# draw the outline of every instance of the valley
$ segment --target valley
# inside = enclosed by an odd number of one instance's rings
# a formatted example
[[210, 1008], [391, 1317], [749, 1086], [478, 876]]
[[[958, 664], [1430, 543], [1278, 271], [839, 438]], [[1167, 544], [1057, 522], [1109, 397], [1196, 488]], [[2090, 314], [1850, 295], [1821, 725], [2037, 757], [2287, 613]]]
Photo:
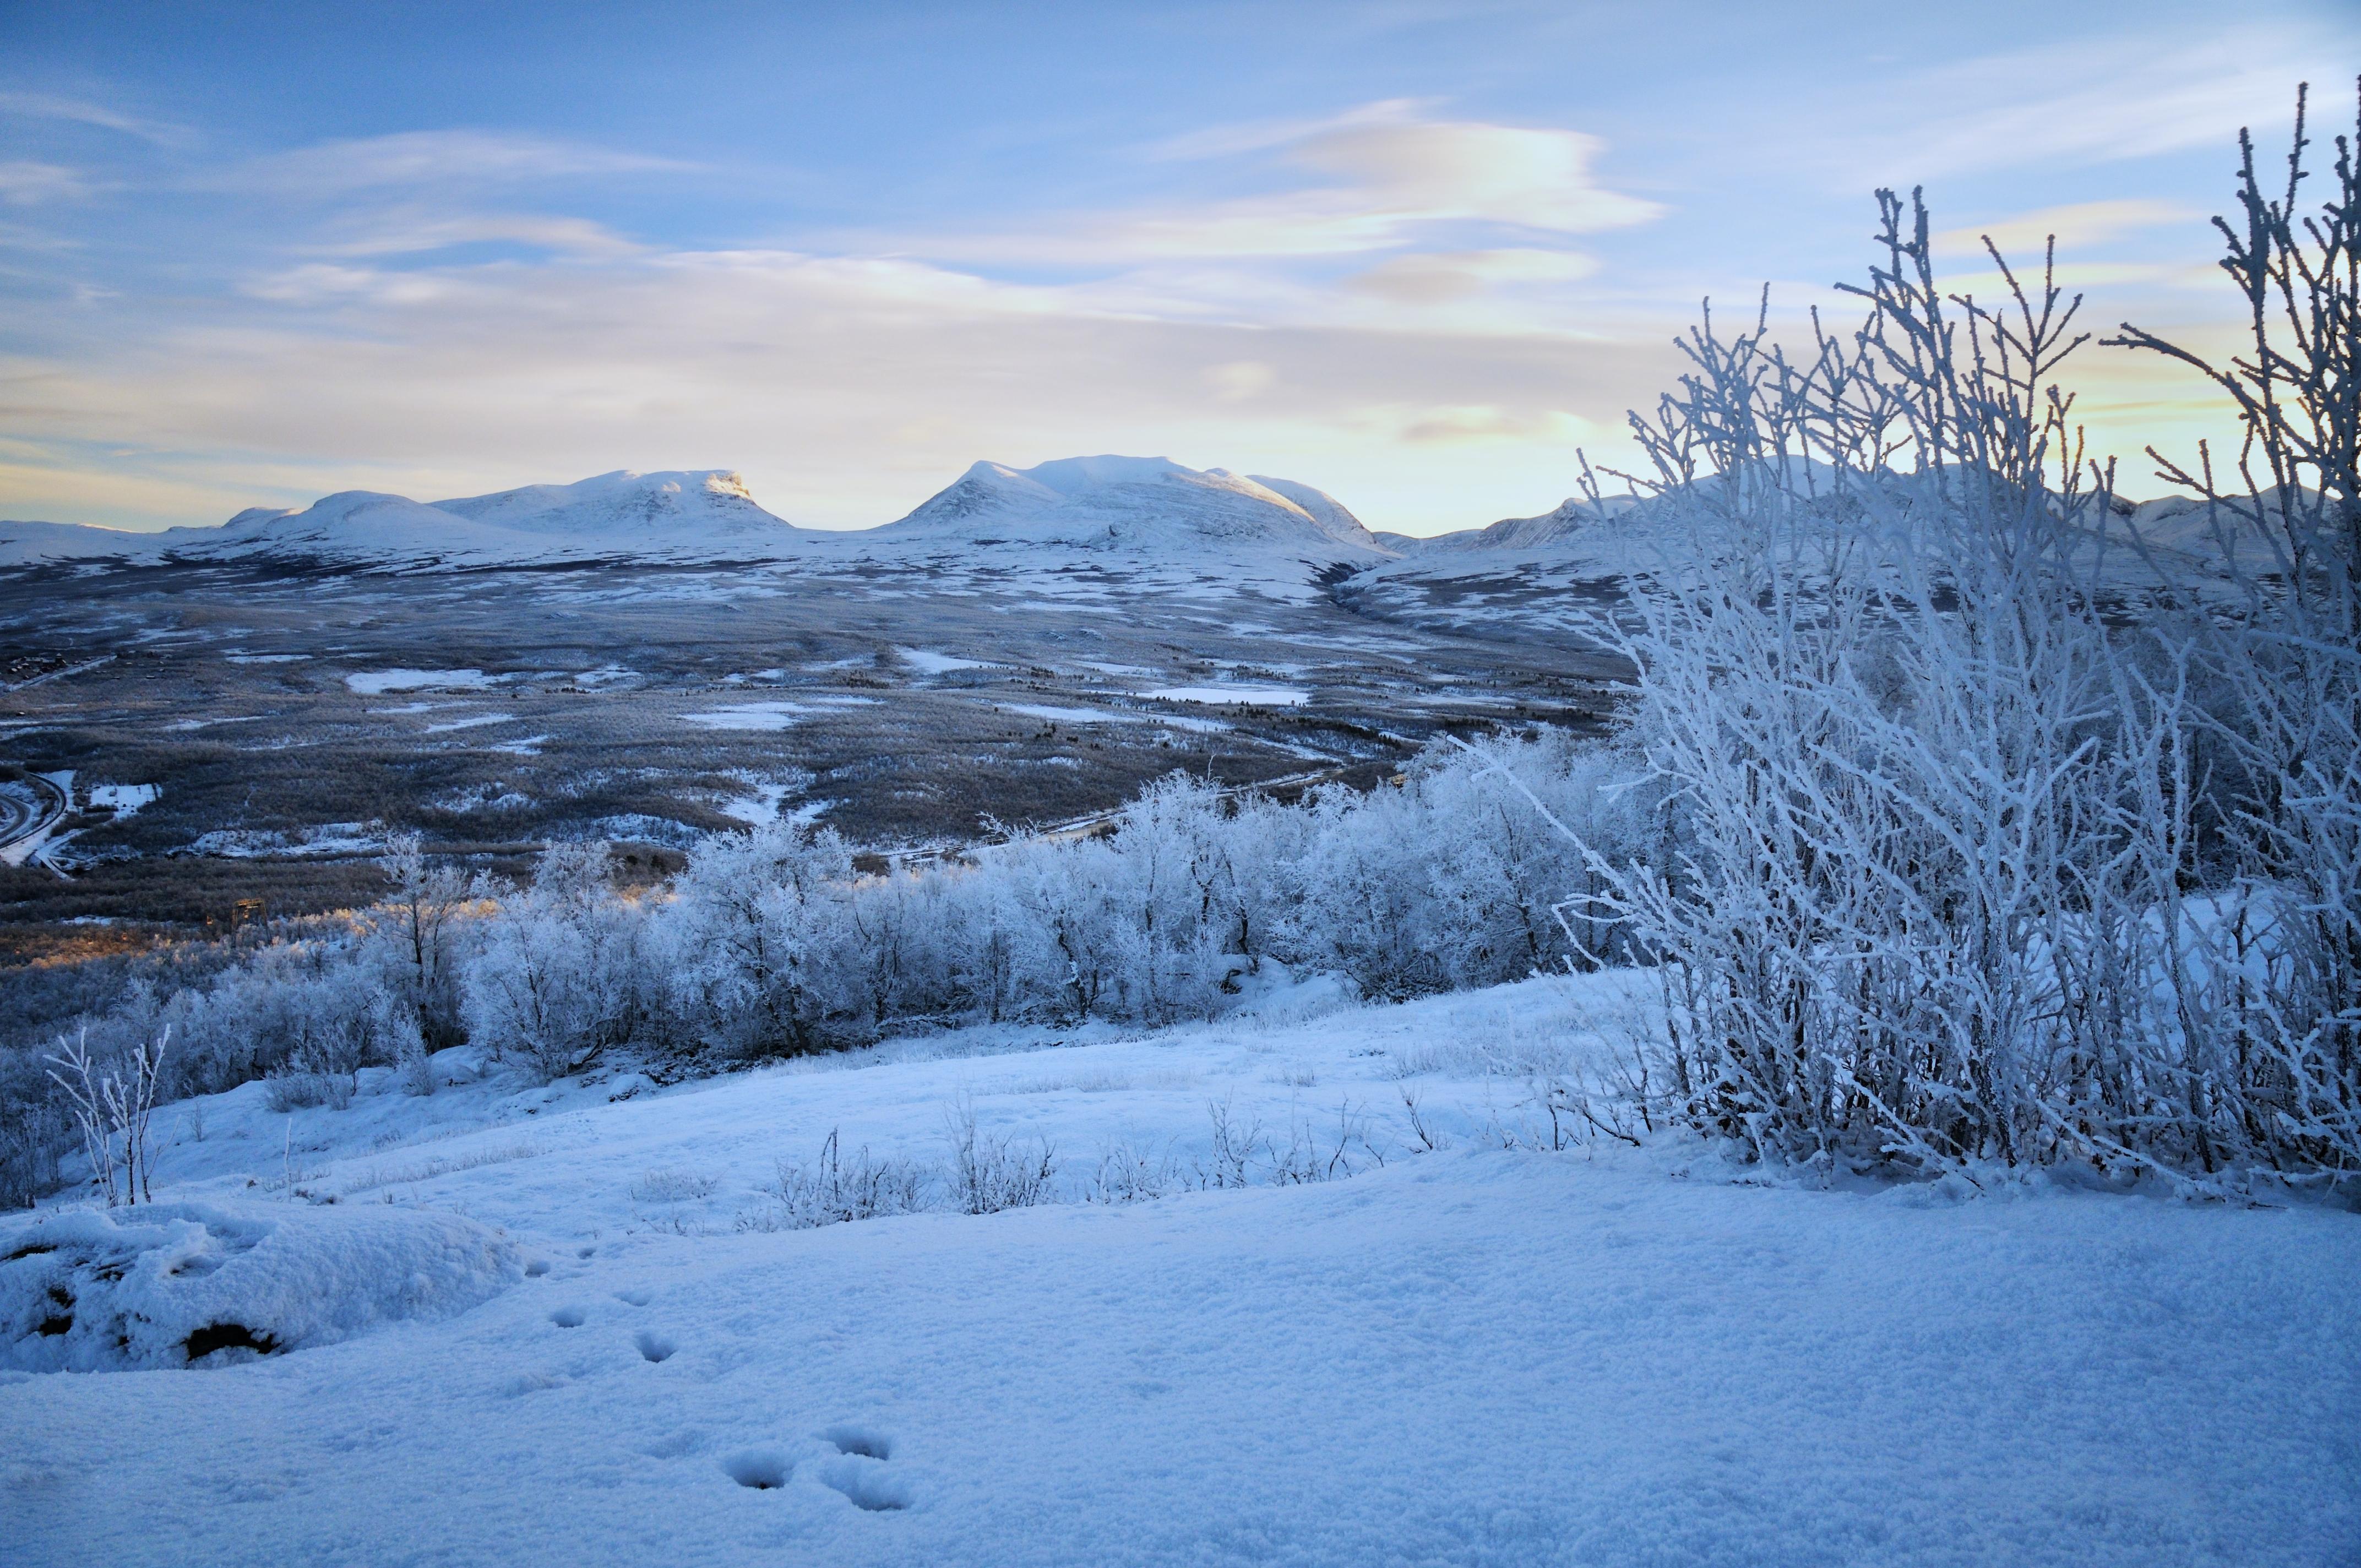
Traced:
[[[71, 773], [74, 813], [38, 854], [0, 871], [0, 922], [19, 931], [65, 922], [220, 926], [244, 908], [296, 915], [373, 900], [386, 837], [414, 830], [440, 853], [513, 873], [550, 841], [609, 839], [626, 879], [662, 876], [698, 836], [787, 816], [838, 829], [876, 865], [1011, 833], [1083, 828], [1169, 772], [1290, 795], [1322, 784], [1372, 788], [1439, 733], [1539, 723], [1591, 728], [1607, 714], [1613, 665], [1521, 605], [1460, 627], [1354, 593], [1356, 574], [1393, 557], [1334, 522], [1276, 539], [1237, 526], [1289, 504], [1261, 486], [1211, 487], [1217, 532], [1195, 533], [1208, 487], [1127, 476], [1071, 506], [1017, 492], [1018, 517], [970, 475], [901, 525], [842, 536], [776, 527], [761, 551], [738, 529], [716, 543], [753, 558], [717, 560], [652, 529], [640, 554], [468, 562], [335, 551], [304, 532], [294, 546], [228, 554], [181, 549], [132, 560], [28, 560], [0, 575], [0, 755], [27, 776]], [[152, 785], [136, 810], [104, 809], [91, 791]]]

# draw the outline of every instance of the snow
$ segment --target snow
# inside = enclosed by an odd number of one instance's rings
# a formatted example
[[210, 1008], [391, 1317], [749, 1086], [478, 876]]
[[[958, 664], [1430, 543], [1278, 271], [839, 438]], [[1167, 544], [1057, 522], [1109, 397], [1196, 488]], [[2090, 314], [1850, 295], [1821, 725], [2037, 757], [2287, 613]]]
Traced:
[[568, 485], [543, 485], [426, 504], [387, 493], [351, 490], [323, 498], [303, 510], [250, 507], [219, 527], [183, 527], [140, 532], [40, 522], [0, 522], [0, 567], [60, 560], [210, 561], [270, 557], [343, 560], [399, 566], [480, 565], [555, 560], [772, 560], [795, 555], [809, 536], [759, 507], [735, 472], [711, 470], [642, 474], [620, 470]]
[[382, 851], [385, 846], [383, 823], [353, 821], [324, 824], [290, 833], [273, 829], [230, 828], [208, 830], [193, 839], [189, 849], [196, 854], [216, 858], [237, 859], [285, 856], [366, 854]]
[[[1187, 467], [1166, 458], [1093, 456], [1060, 459], [1026, 470], [983, 461], [898, 521], [865, 530], [805, 531], [787, 524], [755, 503], [739, 475], [724, 470], [605, 474], [567, 485], [539, 485], [426, 504], [388, 494], [355, 490], [324, 497], [302, 511], [250, 508], [224, 525], [139, 533], [47, 523], [0, 523], [0, 570], [82, 558], [102, 571], [122, 565], [276, 559], [415, 574], [544, 564], [659, 563], [718, 568], [706, 576], [677, 575], [636, 590], [652, 597], [699, 599], [760, 591], [763, 574], [835, 566], [872, 574], [877, 566], [927, 575], [933, 593], [990, 595], [997, 608], [1018, 613], [1032, 604], [1117, 606], [1133, 593], [1151, 591], [1212, 602], [1244, 595], [1305, 604], [1325, 596], [1324, 573], [1340, 564], [1367, 567], [1394, 558], [1334, 496], [1291, 480]], [[898, 592], [869, 582], [872, 598]]]
[[350, 690], [358, 695], [370, 696], [424, 689], [480, 689], [495, 685], [495, 680], [475, 668], [442, 670], [401, 668], [348, 674], [345, 681]]
[[1154, 721], [1149, 715], [1040, 704], [1009, 703], [993, 704], [996, 710], [1050, 721], [1075, 724], [1096, 723], [1143, 723]]
[[[35, 831], [0, 849], [0, 865], [14, 867], [45, 863], [45, 857], [74, 835], [71, 832], [61, 836], [56, 831], [62, 821], [62, 817], [48, 821]], [[65, 800], [71, 802], [75, 770], [62, 770], [36, 775], [49, 782]]]
[[937, 675], [961, 670], [993, 667], [989, 662], [967, 659], [935, 652], [898, 647], [895, 651], [901, 659], [924, 674]]
[[[2361, 1228], [2342, 1212], [2188, 1203], [2077, 1190], [2066, 1179], [1822, 1190], [1673, 1138], [1557, 1153], [1500, 1147], [1504, 1130], [1545, 1134], [1522, 1075], [1597, 1054], [1645, 994], [1624, 975], [1524, 984], [1392, 1007], [1359, 1007], [1332, 980], [1253, 977], [1240, 1015], [1168, 1030], [981, 1028], [664, 1089], [637, 1073], [537, 1088], [446, 1051], [428, 1098], [369, 1072], [350, 1108], [269, 1115], [260, 1083], [165, 1112], [165, 1221], [218, 1212], [225, 1232], [260, 1223], [322, 1261], [382, 1248], [359, 1299], [381, 1304], [404, 1241], [352, 1227], [382, 1215], [506, 1232], [527, 1276], [467, 1310], [214, 1369], [0, 1379], [0, 1491], [13, 1562], [154, 1563], [1424, 1563], [2331, 1564], [2361, 1538]], [[1246, 1188], [972, 1215], [938, 1211], [801, 1230], [757, 1229], [780, 1158], [809, 1167], [833, 1128], [841, 1149], [939, 1164], [960, 1104], [991, 1135], [1054, 1144], [1065, 1185], [1122, 1160], [1189, 1168], [1212, 1157], [1210, 1106], [1287, 1142], [1363, 1117], [1360, 1175], [1279, 1187], [1258, 1160]], [[302, 1164], [293, 1188], [332, 1206], [270, 1198], [288, 1146]], [[1402, 1091], [1444, 1148], [1419, 1153]]]
[[426, 725], [424, 733], [434, 734], [495, 724], [513, 723], [518, 721], [514, 715], [488, 713], [467, 716], [445, 722]]
[[1162, 687], [1141, 694], [1150, 698], [1170, 701], [1221, 705], [1238, 704], [1265, 707], [1297, 706], [1306, 701], [1308, 694], [1299, 689], [1272, 686], [1235, 685], [1206, 685]]
[[755, 794], [753, 798], [734, 800], [723, 803], [718, 807], [723, 814], [757, 828], [778, 820], [785, 798], [800, 785], [767, 780], [753, 780], [749, 782]]
[[437, 510], [504, 529], [544, 534], [571, 542], [597, 542], [637, 554], [649, 548], [692, 543], [733, 544], [767, 554], [791, 546], [798, 531], [759, 507], [737, 473], [719, 470], [642, 474], [620, 470], [567, 485], [537, 485], [490, 495], [435, 502]]
[[1307, 560], [1373, 563], [1389, 556], [1335, 499], [1308, 487], [1251, 478], [1223, 469], [1195, 470], [1165, 458], [1104, 455], [1054, 460], [1025, 470], [983, 461], [899, 521], [855, 538], [870, 548], [958, 543], [972, 551], [996, 545], [1055, 546], [1103, 554], [1109, 551], [1139, 552], [1145, 560], [1220, 562], [1235, 567], [1267, 555], [1258, 567], [1302, 579]]
[[154, 784], [94, 784], [88, 789], [88, 804], [93, 809], [112, 808], [117, 820], [127, 818], [160, 797], [161, 787]]
[[777, 731], [790, 728], [809, 709], [805, 705], [787, 701], [768, 701], [729, 706], [716, 710], [681, 714], [681, 720], [707, 729], [754, 731]]
[[485, 1228], [460, 1217], [385, 1208], [317, 1209], [282, 1205], [230, 1210], [207, 1204], [163, 1203], [115, 1212], [65, 1211], [0, 1229], [0, 1366], [40, 1372], [178, 1367], [329, 1343], [400, 1319], [445, 1315], [472, 1307], [523, 1276], [516, 1247]]

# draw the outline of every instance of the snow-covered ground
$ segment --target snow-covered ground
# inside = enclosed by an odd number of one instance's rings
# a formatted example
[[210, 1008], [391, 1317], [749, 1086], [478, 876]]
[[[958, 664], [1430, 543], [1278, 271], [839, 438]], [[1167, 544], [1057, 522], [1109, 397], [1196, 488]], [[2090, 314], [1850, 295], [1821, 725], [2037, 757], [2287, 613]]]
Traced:
[[[1389, 1008], [1353, 1006], [1323, 981], [1279, 987], [1238, 1017], [1155, 1033], [979, 1029], [662, 1089], [630, 1072], [542, 1089], [446, 1052], [432, 1097], [368, 1073], [349, 1106], [271, 1113], [261, 1084], [165, 1110], [158, 1197], [362, 1244], [425, 1215], [471, 1223], [523, 1261], [482, 1305], [417, 1311], [286, 1353], [201, 1369], [0, 1375], [0, 1527], [11, 1563], [2352, 1563], [2361, 1534], [2361, 1223], [2344, 1212], [2199, 1205], [2034, 1182], [1831, 1190], [1729, 1167], [1681, 1139], [1553, 1152], [1526, 1077], [1603, 1051], [1638, 1011], [1627, 979], [1526, 983]], [[1160, 1201], [904, 1216], [779, 1231], [776, 1162], [811, 1168], [833, 1131], [840, 1154], [939, 1167], [965, 1113], [987, 1139], [1055, 1152], [1058, 1195], [1163, 1179]], [[1225, 1162], [1215, 1125], [1247, 1154], [1245, 1189], [1186, 1191]], [[1329, 1174], [1347, 1179], [1275, 1186], [1280, 1168]], [[229, 1291], [236, 1255], [196, 1283]]]

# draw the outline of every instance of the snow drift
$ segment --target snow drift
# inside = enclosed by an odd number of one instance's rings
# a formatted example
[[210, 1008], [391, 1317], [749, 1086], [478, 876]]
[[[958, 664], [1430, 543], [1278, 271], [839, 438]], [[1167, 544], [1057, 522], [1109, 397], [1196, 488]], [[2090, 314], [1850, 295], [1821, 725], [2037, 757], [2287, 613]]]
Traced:
[[401, 1319], [443, 1317], [476, 1306], [522, 1277], [519, 1249], [492, 1231], [456, 1216], [392, 1210], [287, 1207], [243, 1213], [198, 1203], [163, 1203], [130, 1210], [56, 1212], [0, 1234], [0, 1366], [27, 1371], [95, 1371], [209, 1365], [333, 1343]]

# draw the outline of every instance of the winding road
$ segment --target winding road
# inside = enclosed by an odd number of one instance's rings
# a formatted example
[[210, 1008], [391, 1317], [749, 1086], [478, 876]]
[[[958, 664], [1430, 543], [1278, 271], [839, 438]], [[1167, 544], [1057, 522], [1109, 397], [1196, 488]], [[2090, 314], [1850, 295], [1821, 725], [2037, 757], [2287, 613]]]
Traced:
[[27, 773], [22, 781], [34, 796], [30, 801], [14, 791], [0, 793], [0, 864], [21, 866], [37, 853], [70, 809], [69, 794], [51, 778]]

